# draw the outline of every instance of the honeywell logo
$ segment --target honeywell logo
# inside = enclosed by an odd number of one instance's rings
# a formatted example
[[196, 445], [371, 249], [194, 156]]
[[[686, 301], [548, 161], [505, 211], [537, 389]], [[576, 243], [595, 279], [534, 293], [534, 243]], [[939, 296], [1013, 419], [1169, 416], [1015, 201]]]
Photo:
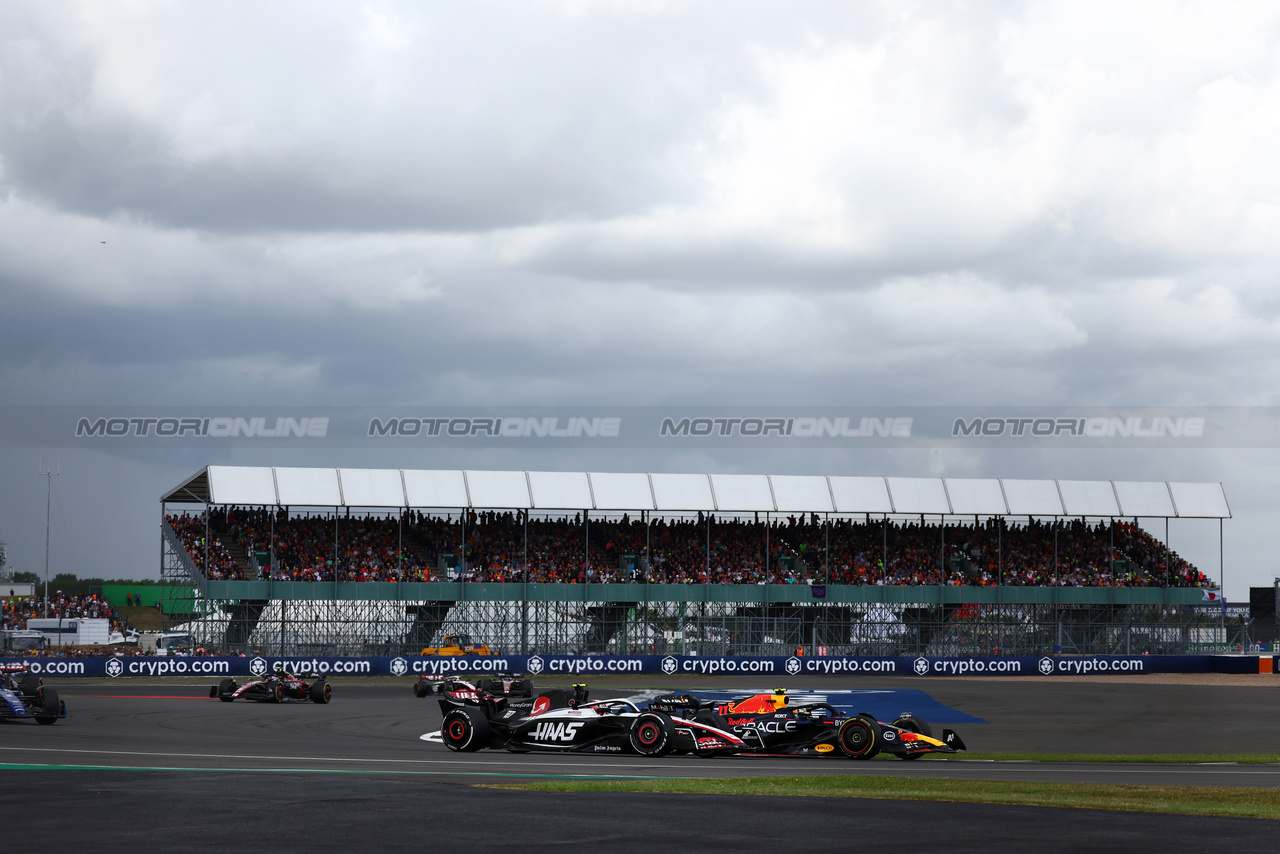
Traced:
[[912, 434], [913, 417], [862, 417], [857, 419], [849, 417], [750, 417], [736, 418], [705, 416], [707, 417], [664, 418], [660, 424], [659, 435], [664, 437], [701, 436], [719, 436], [817, 438], [861, 438], [880, 437], [909, 438]]
[[1091, 417], [1074, 417], [958, 418], [954, 420], [951, 435], [955, 437], [988, 437], [1009, 436], [1109, 438], [1199, 438], [1204, 436], [1206, 418], [1202, 417], [1116, 417], [1095, 416]]
[[240, 417], [223, 416], [219, 417], [146, 417], [78, 418], [75, 437], [144, 437], [153, 435], [158, 437], [233, 438], [323, 438], [328, 435], [329, 417], [280, 417], [262, 416]]

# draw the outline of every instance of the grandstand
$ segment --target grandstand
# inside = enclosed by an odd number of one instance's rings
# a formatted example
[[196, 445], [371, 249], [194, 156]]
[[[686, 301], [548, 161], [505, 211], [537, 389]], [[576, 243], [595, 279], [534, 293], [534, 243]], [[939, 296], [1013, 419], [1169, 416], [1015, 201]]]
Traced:
[[[441, 633], [467, 633], [505, 651], [737, 654], [773, 654], [819, 646], [835, 654], [962, 654], [1070, 652], [1177, 652], [1229, 641], [1221, 614], [1201, 606], [1211, 580], [1167, 547], [1171, 518], [1219, 519], [1231, 516], [1221, 484], [820, 476], [288, 468], [208, 466], [162, 497], [163, 574], [195, 599], [168, 605], [176, 612], [202, 614], [191, 630], [208, 648], [294, 653], [406, 653], [434, 644]], [[1165, 522], [1163, 542], [1138, 524], [1143, 519]]]

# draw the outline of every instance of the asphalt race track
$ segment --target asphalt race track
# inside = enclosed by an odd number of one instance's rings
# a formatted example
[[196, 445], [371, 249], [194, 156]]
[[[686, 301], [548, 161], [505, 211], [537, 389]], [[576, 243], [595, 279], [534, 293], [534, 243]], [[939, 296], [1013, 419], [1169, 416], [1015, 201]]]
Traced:
[[[11, 723], [0, 726], [0, 759], [11, 816], [22, 815], [27, 826], [52, 829], [55, 840], [131, 851], [164, 837], [180, 850], [223, 847], [256, 830], [274, 835], [283, 822], [299, 850], [347, 850], [377, 844], [413, 850], [457, 826], [466, 838], [535, 846], [576, 841], [635, 851], [666, 841], [721, 848], [785, 841], [812, 850], [848, 850], [852, 832], [860, 848], [946, 842], [952, 850], [987, 850], [1002, 844], [1049, 850], [1207, 850], [1223, 845], [1234, 851], [1273, 850], [1276, 822], [906, 802], [703, 796], [521, 793], [474, 788], [476, 784], [554, 777], [612, 778], [864, 774], [971, 779], [1280, 787], [1280, 766], [1078, 764], [876, 759], [864, 763], [827, 759], [583, 756], [492, 751], [458, 755], [420, 738], [440, 725], [437, 701], [413, 697], [408, 680], [335, 680], [331, 705], [227, 703], [210, 700], [204, 683], [51, 680], [67, 703], [70, 717], [51, 727]], [[975, 752], [1280, 752], [1280, 717], [1275, 714], [1280, 676], [1264, 687], [976, 680], [911, 680], [908, 688], [982, 723], [952, 724]], [[887, 692], [907, 689], [902, 679], [813, 679], [797, 680], [794, 690]], [[642, 683], [618, 680], [593, 687], [593, 697], [634, 695]], [[768, 689], [768, 685], [702, 679], [702, 687]]]

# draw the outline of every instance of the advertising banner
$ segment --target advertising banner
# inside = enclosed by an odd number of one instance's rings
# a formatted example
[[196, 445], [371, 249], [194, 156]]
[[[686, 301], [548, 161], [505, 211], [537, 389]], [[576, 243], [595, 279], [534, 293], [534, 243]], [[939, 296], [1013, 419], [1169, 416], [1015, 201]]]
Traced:
[[494, 674], [509, 670], [539, 677], [539, 681], [553, 685], [559, 680], [611, 675], [788, 677], [863, 675], [915, 677], [1127, 675], [1161, 673], [1259, 673], [1259, 656], [1050, 656], [1007, 657], [701, 656], [600, 656], [537, 654], [496, 656], [204, 657], [128, 657], [72, 658], [38, 657], [0, 659], [0, 664], [21, 665], [42, 676], [131, 678], [140, 677], [259, 677], [275, 671], [334, 676], [434, 676]]

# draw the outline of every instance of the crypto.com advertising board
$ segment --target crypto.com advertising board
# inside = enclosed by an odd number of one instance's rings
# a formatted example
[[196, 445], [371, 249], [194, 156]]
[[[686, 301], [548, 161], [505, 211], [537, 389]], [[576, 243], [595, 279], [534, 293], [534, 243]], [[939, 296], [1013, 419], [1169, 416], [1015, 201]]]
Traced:
[[1129, 675], [1159, 673], [1259, 673], [1259, 656], [1134, 656], [904, 657], [790, 656], [786, 657], [511, 655], [507, 656], [287, 657], [180, 657], [28, 658], [0, 659], [0, 664], [21, 665], [42, 676], [131, 678], [142, 677], [261, 677], [276, 671], [333, 676], [437, 677], [494, 674], [511, 671], [529, 674], [545, 684], [608, 675], [787, 677], [824, 676], [900, 676], [904, 677]]

